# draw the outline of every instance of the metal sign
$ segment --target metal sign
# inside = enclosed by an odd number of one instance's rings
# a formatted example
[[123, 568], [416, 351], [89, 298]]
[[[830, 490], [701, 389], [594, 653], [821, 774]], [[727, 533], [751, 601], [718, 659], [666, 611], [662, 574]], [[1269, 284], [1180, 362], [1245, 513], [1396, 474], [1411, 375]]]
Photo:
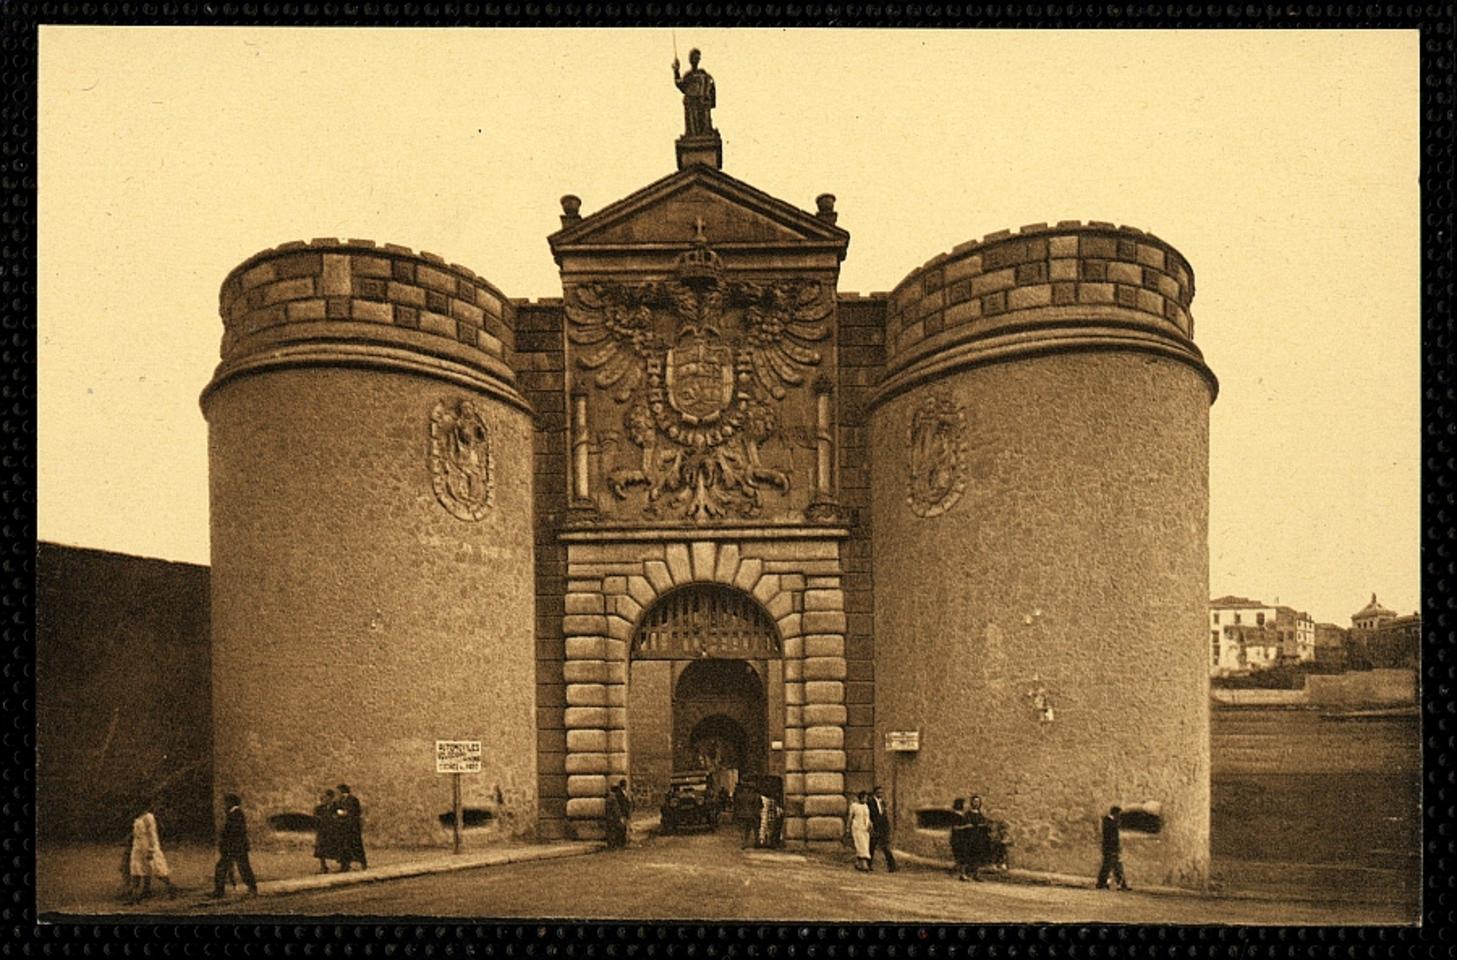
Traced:
[[441, 774], [482, 773], [482, 759], [483, 753], [481, 741], [466, 741], [436, 740], [435, 748], [436, 772]]
[[910, 731], [887, 731], [885, 738], [885, 749], [890, 752], [919, 752], [919, 730]]

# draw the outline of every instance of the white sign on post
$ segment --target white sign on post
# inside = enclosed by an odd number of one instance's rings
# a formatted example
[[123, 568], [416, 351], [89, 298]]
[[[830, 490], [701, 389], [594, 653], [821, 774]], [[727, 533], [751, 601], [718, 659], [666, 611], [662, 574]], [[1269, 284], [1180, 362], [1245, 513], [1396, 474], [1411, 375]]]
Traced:
[[919, 752], [919, 730], [911, 731], [887, 731], [885, 739], [885, 749], [890, 752]]
[[462, 741], [436, 740], [436, 772], [441, 774], [482, 773], [482, 759], [483, 753], [481, 741]]

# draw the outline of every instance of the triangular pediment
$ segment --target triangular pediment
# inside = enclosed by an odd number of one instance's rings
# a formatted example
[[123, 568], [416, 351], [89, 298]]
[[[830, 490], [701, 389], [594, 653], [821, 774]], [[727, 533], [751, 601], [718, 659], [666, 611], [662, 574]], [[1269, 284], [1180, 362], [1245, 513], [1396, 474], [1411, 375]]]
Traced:
[[700, 219], [705, 234], [716, 248], [809, 246], [836, 248], [842, 258], [850, 234], [828, 222], [709, 167], [694, 166], [664, 178], [562, 229], [547, 238], [555, 255], [567, 250], [582, 251], [685, 244], [692, 241]]

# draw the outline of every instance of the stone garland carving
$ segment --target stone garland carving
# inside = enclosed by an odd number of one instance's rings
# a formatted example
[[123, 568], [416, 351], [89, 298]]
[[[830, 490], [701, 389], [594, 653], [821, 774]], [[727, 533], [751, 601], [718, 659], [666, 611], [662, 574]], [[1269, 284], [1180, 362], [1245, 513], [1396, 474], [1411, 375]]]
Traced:
[[477, 521], [483, 518], [493, 503], [494, 487], [494, 467], [490, 429], [473, 401], [464, 398], [453, 403], [443, 400], [436, 403], [431, 413], [429, 462], [433, 489], [441, 505], [454, 516], [465, 521]]
[[947, 396], [931, 395], [925, 398], [912, 414], [909, 441], [910, 465], [907, 501], [915, 515], [926, 518], [936, 517], [950, 510], [958, 501], [964, 491], [967, 453], [964, 435], [965, 417], [963, 410]]
[[666, 280], [635, 283], [592, 282], [570, 289], [566, 305], [570, 338], [578, 349], [577, 366], [592, 373], [592, 382], [623, 406], [623, 434], [605, 435], [609, 445], [623, 436], [639, 450], [635, 465], [608, 471], [606, 485], [620, 501], [633, 486], [647, 489], [646, 516], [655, 517], [664, 509], [699, 522], [734, 514], [748, 518], [760, 513], [765, 488], [788, 493], [791, 477], [762, 458], [764, 443], [781, 432], [779, 403], [790, 389], [804, 385], [806, 369], [820, 364], [822, 355], [812, 345], [827, 338], [833, 301], [818, 281], [800, 279], [761, 281], [725, 279], [718, 256], [710, 249], [700, 221], [694, 247], [678, 257], [674, 275]]

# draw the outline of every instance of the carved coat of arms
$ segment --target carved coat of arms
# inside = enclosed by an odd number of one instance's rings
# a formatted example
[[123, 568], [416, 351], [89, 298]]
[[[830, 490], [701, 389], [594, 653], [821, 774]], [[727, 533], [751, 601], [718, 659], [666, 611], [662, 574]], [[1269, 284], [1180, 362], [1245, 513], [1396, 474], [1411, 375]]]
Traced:
[[788, 390], [805, 384], [805, 370], [821, 363], [821, 353], [812, 346], [828, 337], [833, 300], [819, 281], [808, 279], [757, 281], [726, 278], [717, 254], [711, 250], [700, 226], [693, 248], [680, 256], [670, 279], [637, 283], [588, 283], [569, 289], [566, 306], [570, 338], [578, 349], [577, 364], [623, 408], [624, 435], [639, 451], [634, 464], [607, 472], [607, 485], [620, 500], [634, 487], [645, 488], [649, 517], [666, 510], [697, 522], [734, 514], [747, 518], [759, 514], [764, 489], [788, 492], [790, 475], [763, 460], [763, 445], [780, 430], [778, 405]]
[[935, 517], [948, 511], [960, 498], [965, 487], [966, 449], [963, 435], [965, 418], [962, 409], [947, 397], [932, 395], [925, 398], [912, 413], [909, 438], [910, 468], [908, 502], [913, 512], [922, 517]]
[[441, 505], [454, 516], [462, 520], [476, 521], [484, 517], [493, 502], [494, 480], [490, 429], [473, 401], [463, 398], [453, 404], [443, 400], [436, 403], [431, 413], [429, 460], [433, 489]]

